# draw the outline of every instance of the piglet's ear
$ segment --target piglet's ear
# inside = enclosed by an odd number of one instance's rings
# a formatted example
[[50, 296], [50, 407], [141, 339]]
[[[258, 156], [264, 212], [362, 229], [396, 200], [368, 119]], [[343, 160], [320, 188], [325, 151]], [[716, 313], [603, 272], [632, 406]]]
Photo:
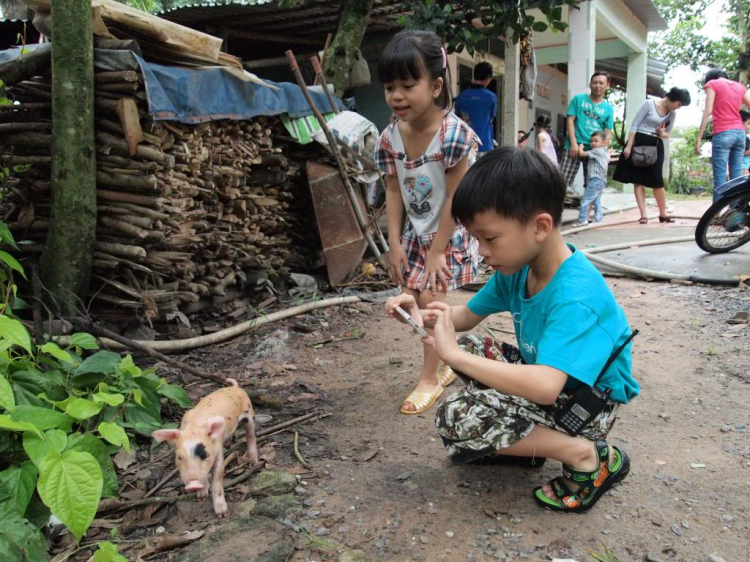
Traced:
[[223, 439], [224, 430], [225, 426], [225, 420], [223, 416], [212, 416], [208, 418], [209, 437], [213, 440], [219, 439]]
[[181, 432], [177, 429], [163, 429], [154, 431], [151, 435], [156, 441], [160, 443], [164, 441], [169, 441], [171, 442], [177, 440]]

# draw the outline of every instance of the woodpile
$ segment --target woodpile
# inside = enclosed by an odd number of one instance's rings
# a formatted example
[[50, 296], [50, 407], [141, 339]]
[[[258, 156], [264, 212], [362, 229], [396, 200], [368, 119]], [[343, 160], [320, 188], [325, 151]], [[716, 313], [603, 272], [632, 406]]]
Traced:
[[[320, 263], [320, 243], [316, 231], [302, 159], [310, 156], [282, 139], [287, 135], [278, 118], [259, 117], [246, 121], [217, 121], [194, 125], [152, 120], [148, 115], [142, 76], [136, 71], [96, 72], [97, 232], [90, 293], [101, 314], [113, 320], [132, 318], [134, 313], [151, 321], [171, 320], [200, 300], [219, 302], [228, 289], [258, 290], [269, 286], [284, 273], [305, 271]], [[36, 76], [13, 85], [8, 94], [22, 105], [0, 107], [0, 167], [17, 170], [6, 183], [2, 202], [3, 218], [17, 239], [32, 242], [23, 246], [26, 252], [41, 252], [49, 224], [50, 202], [51, 87], [48, 77]]]

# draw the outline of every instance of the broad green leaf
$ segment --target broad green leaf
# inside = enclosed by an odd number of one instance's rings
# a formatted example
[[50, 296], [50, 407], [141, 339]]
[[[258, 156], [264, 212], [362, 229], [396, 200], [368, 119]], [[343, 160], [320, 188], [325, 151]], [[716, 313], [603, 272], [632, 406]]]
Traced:
[[124, 414], [125, 419], [136, 432], [146, 437], [150, 437], [152, 432], [162, 427], [161, 419], [153, 416], [149, 412], [133, 403], [130, 403], [126, 408]]
[[66, 448], [67, 442], [67, 437], [66, 433], [58, 429], [52, 429], [47, 431], [41, 436], [28, 432], [23, 435], [23, 448], [33, 463], [38, 467], [44, 458], [51, 450], [60, 453]]
[[107, 422], [101, 422], [97, 429], [101, 436], [110, 443], [117, 446], [124, 447], [127, 452], [130, 452], [130, 445], [128, 437], [124, 429], [115, 423]]
[[117, 393], [118, 394], [113, 394], [105, 392], [99, 392], [92, 395], [92, 399], [97, 402], [105, 403], [111, 406], [117, 406], [121, 404], [124, 400], [124, 395]]
[[7, 244], [11, 246], [17, 250], [19, 249], [15, 242], [14, 238], [10, 230], [4, 222], [0, 222], [0, 241]]
[[99, 346], [95, 338], [91, 335], [87, 333], [75, 333], [70, 336], [69, 341], [70, 345], [74, 345], [88, 350], [99, 349]]
[[138, 388], [137, 388], [133, 390], [133, 397], [135, 401], [138, 405], [143, 406], [143, 392]]
[[48, 342], [41, 346], [40, 345], [40, 350], [45, 353], [51, 355], [60, 361], [65, 361], [69, 363], [73, 363], [74, 361], [69, 352], [61, 349], [56, 343], [52, 342]]
[[0, 429], [4, 429], [17, 432], [22, 432], [31, 431], [41, 436], [40, 431], [32, 424], [24, 422], [20, 422], [12, 420], [8, 415], [0, 414]]
[[26, 275], [20, 263], [11, 255], [7, 252], [0, 250], [0, 259], [12, 269], [18, 272], [26, 279]]
[[23, 348], [30, 354], [32, 354], [31, 344], [29, 334], [23, 324], [19, 321], [8, 317], [4, 315], [0, 315], [0, 337], [11, 341], [13, 344]]
[[98, 437], [91, 433], [75, 433], [68, 436], [68, 441], [67, 450], [72, 450], [91, 454], [98, 462], [103, 475], [104, 481], [102, 492], [102, 497], [116, 497], [118, 493], [118, 487], [117, 478], [113, 462], [105, 444]]
[[129, 559], [118, 553], [117, 547], [115, 544], [105, 541], [98, 543], [98, 550], [94, 553], [93, 562], [129, 562]]
[[53, 514], [61, 520], [79, 541], [92, 522], [98, 507], [102, 492], [103, 480], [102, 471], [96, 459], [88, 453], [68, 450], [61, 454], [53, 452], [49, 453], [42, 462], [40, 468], [40, 475], [37, 488], [41, 498], [50, 508]]
[[68, 402], [65, 408], [66, 413], [75, 419], [80, 421], [88, 419], [98, 414], [104, 406], [102, 402], [97, 402], [80, 398], [74, 398]]
[[134, 364], [132, 357], [129, 353], [122, 360], [119, 365], [120, 371], [126, 374], [130, 375], [134, 377], [141, 375], [141, 369]]
[[168, 398], [175, 402], [184, 408], [191, 408], [193, 405], [185, 390], [181, 386], [173, 384], [164, 384], [157, 389], [159, 394]]
[[16, 405], [12, 387], [6, 378], [0, 375], [0, 407], [12, 412]]
[[15, 408], [11, 414], [11, 420], [18, 422], [25, 422], [31, 424], [41, 431], [58, 428], [65, 430], [69, 430], [73, 424], [73, 419], [67, 415], [47, 408], [32, 406], [20, 405]]
[[47, 562], [49, 558], [47, 551], [49, 547], [43, 535], [28, 521], [21, 516], [14, 513], [4, 515], [0, 531], [0, 560], [7, 561], [40, 562]]
[[13, 465], [0, 473], [0, 483], [10, 495], [10, 500], [15, 510], [19, 515], [23, 516], [34, 492], [37, 476], [37, 470], [33, 463], [27, 460], [19, 465]]
[[119, 354], [108, 351], [100, 351], [89, 357], [75, 370], [74, 374], [78, 376], [90, 373], [95, 373], [99, 374], [110, 375], [114, 373], [115, 369], [121, 362], [121, 358]]

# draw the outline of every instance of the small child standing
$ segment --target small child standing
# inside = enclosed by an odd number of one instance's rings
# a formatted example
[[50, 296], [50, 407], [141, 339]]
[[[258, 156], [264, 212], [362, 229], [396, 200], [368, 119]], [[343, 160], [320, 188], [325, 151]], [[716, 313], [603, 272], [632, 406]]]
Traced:
[[535, 121], [536, 143], [536, 147], [538, 151], [546, 155], [555, 166], [559, 165], [556, 153], [556, 148], [549, 132], [551, 124], [551, 120], [549, 116], [541, 113]]
[[[472, 129], [449, 110], [452, 104], [447, 79], [447, 55], [442, 42], [435, 33], [407, 30], [397, 34], [384, 49], [379, 62], [378, 75], [385, 88], [386, 102], [398, 118], [383, 131], [375, 156], [376, 163], [386, 175], [386, 204], [390, 253], [389, 258], [392, 276], [402, 287], [403, 293], [410, 295], [423, 307], [432, 302], [444, 302], [447, 292], [477, 279], [479, 259], [476, 240], [461, 226], [456, 224], [451, 215], [452, 196], [469, 168], [472, 147], [480, 141]], [[440, 361], [432, 346], [423, 343], [424, 359], [419, 382], [403, 403], [400, 411], [404, 414], [419, 414], [430, 408], [455, 378], [453, 371], [446, 367], [439, 369]], [[405, 209], [407, 214], [406, 229], [401, 233]]]
[[588, 218], [590, 205], [594, 203], [595, 213], [595, 222], [602, 222], [603, 216], [601, 201], [602, 192], [606, 186], [608, 174], [608, 168], [610, 160], [609, 149], [606, 145], [606, 138], [602, 130], [592, 133], [590, 140], [591, 148], [588, 152], [580, 144], [578, 153], [580, 157], [589, 159], [587, 168], [588, 174], [586, 188], [581, 203], [577, 227], [585, 226], [589, 224]]

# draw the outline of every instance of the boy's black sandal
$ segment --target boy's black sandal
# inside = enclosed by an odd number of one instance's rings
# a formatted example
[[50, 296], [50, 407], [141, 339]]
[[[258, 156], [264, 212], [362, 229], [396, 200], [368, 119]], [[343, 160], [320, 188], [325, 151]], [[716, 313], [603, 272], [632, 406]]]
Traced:
[[[616, 447], [612, 447], [613, 453], [613, 461], [609, 463], [610, 446], [604, 441], [596, 441], [596, 448], [599, 459], [599, 467], [593, 471], [579, 471], [563, 465], [563, 477], [557, 477], [550, 481], [558, 499], [548, 499], [541, 486], [534, 490], [534, 498], [541, 506], [554, 511], [570, 512], [574, 513], [586, 511], [595, 505], [599, 498], [614, 485], [623, 480], [627, 475], [630, 469], [630, 459], [625, 452]], [[570, 489], [564, 477], [579, 484], [580, 488], [576, 492]]]

